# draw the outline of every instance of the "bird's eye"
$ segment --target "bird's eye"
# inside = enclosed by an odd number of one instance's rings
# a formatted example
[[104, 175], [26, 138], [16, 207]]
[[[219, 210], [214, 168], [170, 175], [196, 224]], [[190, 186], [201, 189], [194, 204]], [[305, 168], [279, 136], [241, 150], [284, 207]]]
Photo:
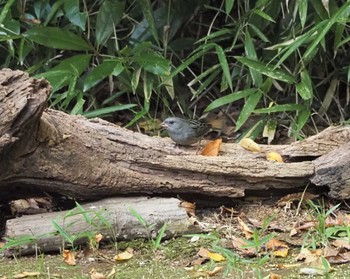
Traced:
[[174, 124], [174, 121], [169, 121], [169, 124], [172, 124], [170, 125]]

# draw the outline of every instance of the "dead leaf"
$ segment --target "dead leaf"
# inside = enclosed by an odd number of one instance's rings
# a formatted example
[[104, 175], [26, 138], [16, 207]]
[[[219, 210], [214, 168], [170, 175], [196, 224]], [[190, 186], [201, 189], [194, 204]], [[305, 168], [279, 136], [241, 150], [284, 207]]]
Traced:
[[223, 267], [221, 266], [216, 266], [213, 270], [208, 272], [208, 274], [210, 277], [216, 275], [223, 270]]
[[162, 121], [158, 119], [153, 119], [149, 120], [143, 121], [138, 122], [138, 126], [142, 129], [147, 132], [148, 131], [153, 131], [159, 129], [159, 126]]
[[284, 162], [282, 157], [279, 153], [275, 152], [270, 152], [266, 154], [266, 158], [268, 161], [272, 161], [280, 163], [283, 163]]
[[237, 217], [237, 219], [240, 225], [241, 230], [242, 230], [245, 235], [246, 238], [249, 239], [252, 237], [253, 233], [253, 232], [245, 222], [239, 217]]
[[318, 249], [311, 251], [305, 248], [303, 248], [297, 256], [296, 259], [297, 261], [301, 261], [302, 260], [307, 264], [315, 263], [319, 262], [320, 259], [323, 254], [323, 250], [319, 249]]
[[90, 278], [93, 279], [107, 279], [106, 276], [105, 276], [102, 274], [98, 272], [97, 272], [95, 268], [92, 268], [89, 273], [90, 273]]
[[274, 273], [270, 273], [269, 275], [269, 279], [279, 279], [282, 277], [278, 274]]
[[316, 195], [306, 192], [301, 192], [297, 193], [289, 194], [279, 199], [276, 204], [280, 207], [285, 207], [286, 205], [291, 203], [295, 201], [306, 200], [311, 200], [316, 198], [320, 195]]
[[114, 257], [114, 260], [118, 261], [122, 261], [131, 259], [133, 256], [133, 249], [129, 247], [124, 251], [125, 252], [120, 253]]
[[220, 215], [226, 217], [230, 217], [237, 216], [239, 215], [239, 211], [238, 211], [234, 209], [232, 208], [234, 207], [229, 208], [224, 206], [221, 206], [220, 209]]
[[201, 270], [192, 270], [190, 271], [189, 272], [189, 276], [194, 279], [197, 278], [207, 278], [208, 272], [209, 271]]
[[335, 249], [330, 247], [326, 247], [324, 250], [324, 257], [332, 264], [337, 264], [346, 263], [350, 261], [350, 252], [343, 251], [345, 250], [343, 249]]
[[74, 266], [76, 265], [75, 256], [74, 252], [73, 252], [69, 250], [64, 250], [63, 253], [64, 262], [68, 264], [69, 265]]
[[350, 250], [350, 245], [349, 240], [346, 236], [345, 238], [335, 239], [337, 240], [332, 241], [332, 245], [339, 248], [344, 248], [348, 250]]
[[289, 249], [288, 245], [281, 241], [277, 239], [272, 239], [266, 243], [267, 250], [271, 251], [274, 256], [279, 257], [283, 257], [283, 258], [287, 257], [289, 250]]
[[239, 143], [239, 145], [247, 150], [258, 153], [259, 152], [261, 152], [261, 150], [260, 146], [251, 139], [249, 138], [243, 138]]
[[13, 279], [14, 278], [16, 279], [23, 278], [32, 277], [36, 277], [40, 276], [40, 272], [26, 272], [27, 271], [14, 275]]
[[103, 239], [103, 235], [99, 233], [100, 234], [96, 234], [95, 236], [95, 240], [97, 244], [98, 243]]
[[195, 216], [196, 204], [194, 203], [189, 202], [185, 201], [183, 201], [180, 203], [180, 207], [184, 208], [185, 209], [187, 214], [190, 216]]
[[201, 247], [197, 254], [199, 256], [203, 258], [209, 258], [208, 255], [209, 250], [208, 250], [205, 248]]
[[246, 245], [247, 247], [247, 242], [246, 242], [241, 238], [240, 238], [233, 236], [232, 239], [232, 243], [231, 241], [233, 248], [234, 248], [242, 253], [246, 256], [253, 256], [256, 254], [256, 250], [253, 248], [245, 248]]
[[201, 152], [200, 154], [204, 156], [218, 156], [220, 149], [222, 141], [222, 139], [220, 138], [213, 141], [209, 141], [205, 146]]
[[324, 268], [320, 267], [304, 267], [299, 269], [299, 274], [304, 275], [317, 276], [322, 276], [326, 275], [329, 271]]
[[108, 273], [107, 278], [116, 278], [116, 276], [115, 276], [117, 272], [116, 268], [117, 267], [113, 266], [112, 270]]

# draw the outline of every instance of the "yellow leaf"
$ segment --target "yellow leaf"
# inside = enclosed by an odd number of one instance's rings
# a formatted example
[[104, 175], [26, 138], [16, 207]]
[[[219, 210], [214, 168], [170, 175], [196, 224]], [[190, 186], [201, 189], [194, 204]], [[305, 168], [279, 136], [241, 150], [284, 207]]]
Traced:
[[205, 146], [201, 152], [201, 155], [206, 156], [218, 156], [218, 152], [219, 153], [222, 141], [222, 139], [220, 138], [213, 141], [209, 141]]
[[270, 152], [266, 154], [266, 157], [268, 161], [273, 161], [281, 163], [285, 162], [283, 160], [283, 159], [279, 153], [275, 152]]
[[261, 152], [261, 150], [260, 146], [251, 139], [249, 138], [243, 138], [239, 143], [240, 146], [250, 151], [255, 152]]
[[208, 251], [207, 255], [208, 257], [216, 262], [224, 261], [225, 260], [225, 256], [224, 258], [221, 254], [217, 253], [213, 253], [209, 251]]
[[125, 251], [121, 253], [120, 253], [113, 258], [117, 261], [122, 261], [131, 259], [133, 256], [132, 250], [130, 251], [131, 250], [127, 250]]
[[267, 250], [272, 251], [272, 254], [278, 257], [287, 257], [289, 250], [289, 249], [288, 245], [281, 241], [277, 239], [274, 238], [267, 242], [266, 246]]

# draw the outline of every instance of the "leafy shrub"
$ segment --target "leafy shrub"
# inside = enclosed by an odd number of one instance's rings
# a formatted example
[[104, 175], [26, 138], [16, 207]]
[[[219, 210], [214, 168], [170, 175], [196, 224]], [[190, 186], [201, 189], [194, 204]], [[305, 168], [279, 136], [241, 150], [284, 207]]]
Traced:
[[[24, 70], [37, 77], [43, 77], [49, 80], [53, 88], [50, 100], [50, 106], [75, 114], [84, 114], [88, 117], [118, 115], [117, 111], [126, 110], [123, 114], [130, 126], [142, 118], [163, 117], [174, 112], [180, 112], [189, 117], [220, 109], [236, 120], [236, 130], [241, 129], [253, 115], [261, 115], [249, 128], [251, 135], [259, 135], [263, 129], [275, 130], [278, 125], [286, 125], [295, 137], [301, 137], [304, 124], [313, 124], [315, 130], [320, 125], [344, 121], [348, 116], [347, 106], [349, 101], [348, 82], [350, 74], [349, 61], [349, 2], [345, 1], [314, 1], [298, 0], [281, 2], [276, 0], [224, 1], [187, 1], [183, 0], [165, 1], [118, 1], [106, 0], [92, 1], [62, 0], [58, 1], [40, 0], [28, 1], [10, 0], [0, 2], [0, 66]], [[240, 112], [237, 116], [232, 114], [233, 107], [238, 107]]]

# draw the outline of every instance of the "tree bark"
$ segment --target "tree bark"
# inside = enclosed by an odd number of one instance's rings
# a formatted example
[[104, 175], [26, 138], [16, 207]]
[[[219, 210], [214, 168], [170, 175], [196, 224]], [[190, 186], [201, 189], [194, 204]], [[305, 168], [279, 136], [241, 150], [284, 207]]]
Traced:
[[[0, 200], [4, 202], [16, 198], [36, 195], [40, 192], [56, 193], [72, 197], [76, 199], [94, 200], [115, 195], [128, 194], [201, 194], [220, 197], [243, 197], [246, 191], [254, 190], [281, 189], [292, 190], [307, 185], [315, 173], [315, 165], [312, 160], [330, 152], [348, 141], [350, 132], [349, 127], [332, 127], [309, 139], [286, 146], [262, 146], [262, 153], [256, 154], [243, 149], [238, 144], [223, 144], [219, 157], [208, 157], [196, 155], [196, 147], [178, 148], [167, 138], [152, 137], [131, 131], [99, 119], [88, 120], [81, 116], [72, 116], [55, 110], [45, 109], [50, 87], [46, 81], [29, 78], [24, 72], [3, 70], [0, 73], [0, 115], [1, 119], [0, 130], [0, 189], [2, 193]], [[265, 160], [265, 153], [272, 150], [280, 152], [290, 163], [276, 163]]]
[[[103, 240], [128, 240], [138, 238], [147, 238], [152, 239], [158, 236], [161, 227], [166, 223], [166, 229], [163, 236], [165, 240], [189, 232], [195, 232], [199, 230], [190, 225], [185, 209], [179, 206], [179, 200], [174, 198], [153, 198], [137, 197], [128, 198], [110, 198], [87, 204], [69, 211], [57, 212], [24, 216], [7, 221], [6, 232], [5, 237], [12, 239], [24, 239], [28, 238], [28, 243], [19, 247], [17, 246], [6, 250], [7, 255], [14, 253], [31, 254], [38, 250], [41, 252], [58, 251], [66, 246], [72, 245], [87, 244], [89, 236], [92, 240], [96, 234], [103, 234]], [[132, 209], [144, 220], [146, 224], [142, 224], [132, 213], [130, 209]]]

